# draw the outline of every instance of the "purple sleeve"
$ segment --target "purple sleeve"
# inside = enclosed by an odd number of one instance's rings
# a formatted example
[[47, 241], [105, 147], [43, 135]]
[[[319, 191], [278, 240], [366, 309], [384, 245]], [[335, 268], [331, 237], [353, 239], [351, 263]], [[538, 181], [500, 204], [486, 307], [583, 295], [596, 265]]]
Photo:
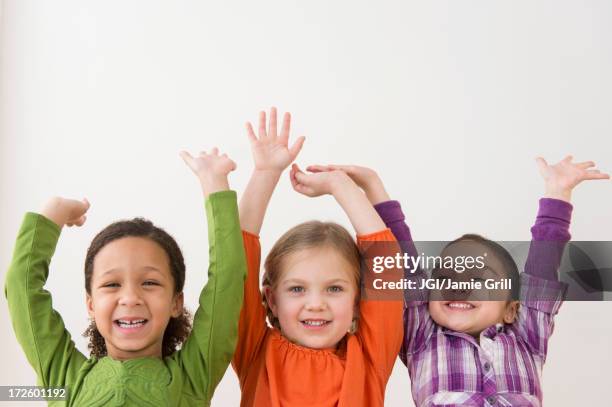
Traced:
[[405, 222], [405, 217], [403, 213], [399, 202], [391, 200], [374, 205], [374, 207], [385, 224], [390, 229], [402, 248], [402, 250], [412, 256], [417, 256], [417, 251], [413, 242], [409, 228]]
[[521, 304], [516, 321], [510, 326], [517, 336], [523, 339], [531, 352], [538, 355], [544, 359], [546, 358], [548, 341], [553, 332], [554, 326], [554, 317], [562, 304], [567, 285], [559, 281], [558, 271], [565, 246], [570, 237], [569, 230], [572, 208], [571, 204], [561, 200], [542, 198], [539, 203], [539, 209], [535, 224], [531, 229], [532, 239], [527, 260], [525, 266], [525, 271], [521, 276], [520, 290]]
[[539, 202], [539, 209], [535, 224], [531, 229], [532, 235], [532, 239], [525, 267], [525, 273], [545, 280], [558, 281], [558, 271], [565, 246], [570, 239], [569, 227], [573, 208], [571, 204], [560, 200], [548, 198], [542, 198]]
[[[410, 355], [420, 351], [426, 346], [434, 328], [434, 324], [428, 311], [428, 290], [405, 290], [405, 306], [403, 319], [404, 329], [404, 338], [399, 356], [403, 363], [407, 366]], [[418, 256], [409, 228], [405, 222], [405, 217], [398, 201], [385, 201], [374, 206], [380, 217], [395, 236], [403, 251], [414, 257]], [[426, 277], [422, 269], [418, 269], [413, 273], [405, 270], [405, 278], [414, 280], [417, 287], [421, 287], [420, 280]]]

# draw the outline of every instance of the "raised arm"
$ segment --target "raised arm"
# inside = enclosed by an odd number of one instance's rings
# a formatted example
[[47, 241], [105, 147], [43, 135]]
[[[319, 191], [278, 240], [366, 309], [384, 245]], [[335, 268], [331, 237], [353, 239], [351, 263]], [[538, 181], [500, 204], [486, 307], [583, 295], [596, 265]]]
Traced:
[[[346, 213], [358, 236], [358, 244], [363, 256], [369, 258], [374, 251], [378, 255], [395, 255], [400, 248], [395, 244], [387, 244], [396, 240], [371, 204], [368, 198], [346, 172], [341, 170], [319, 171], [311, 171], [308, 175], [294, 165], [291, 172], [291, 178], [294, 189], [298, 192], [311, 197], [327, 194], [331, 194]], [[356, 334], [360, 341], [367, 359], [374, 367], [382, 384], [386, 383], [391, 372], [403, 339], [402, 320], [403, 300], [384, 298], [385, 295], [368, 288], [365, 283], [366, 299], [360, 300], [360, 310], [359, 327]]]
[[554, 328], [554, 317], [562, 303], [566, 285], [559, 281], [558, 270], [566, 243], [570, 240], [569, 228], [572, 209], [570, 202], [573, 189], [583, 181], [609, 179], [609, 175], [592, 168], [596, 165], [591, 161], [572, 164], [572, 156], [568, 157], [556, 164], [550, 165], [542, 158], [537, 159], [538, 166], [545, 183], [545, 197], [540, 200], [540, 205], [535, 224], [531, 229], [532, 239], [524, 272], [521, 276], [521, 307], [513, 327], [525, 341], [533, 353], [545, 359], [547, 352], [547, 345]]
[[[391, 200], [382, 181], [376, 172], [369, 168], [352, 165], [313, 165], [306, 168], [314, 173], [339, 170], [346, 173], [363, 191], [385, 224], [391, 231], [400, 244], [402, 251], [415, 258], [418, 254], [412, 238], [410, 230], [405, 221], [405, 217], [399, 202]], [[426, 344], [426, 340], [433, 329], [433, 324], [428, 311], [428, 291], [419, 289], [404, 290], [405, 301], [404, 322], [404, 339], [400, 353], [400, 357], [406, 365], [408, 355], [419, 350]], [[404, 277], [413, 282], [415, 287], [420, 287], [422, 279], [427, 278], [424, 270], [418, 268], [414, 270], [405, 270]]]
[[50, 263], [63, 226], [81, 226], [85, 221], [85, 216], [90, 204], [85, 200], [79, 201], [53, 197], [44, 207], [40, 214], [30, 213], [26, 214], [18, 235], [11, 264], [6, 276], [5, 291], [14, 330], [28, 360], [37, 373], [38, 384], [44, 386], [70, 386], [75, 381], [78, 371], [86, 360], [85, 356], [76, 349], [59, 313], [53, 309], [51, 294], [43, 288], [48, 277]]
[[368, 199], [348, 174], [340, 170], [336, 170], [306, 173], [300, 170], [298, 166], [294, 164], [291, 171], [290, 176], [293, 187], [297, 192], [310, 197], [315, 197], [327, 194], [332, 195], [345, 212], [358, 235], [366, 235], [385, 230], [386, 226], [370, 203]]
[[203, 152], [194, 158], [187, 152], [180, 153], [183, 159], [198, 177], [205, 197], [205, 204], [208, 223], [209, 259], [208, 280], [199, 297], [199, 306], [194, 316], [192, 332], [182, 348], [172, 356], [172, 360], [180, 364], [188, 379], [186, 385], [190, 387], [191, 393], [209, 401], [218, 383], [223, 376], [231, 360], [236, 345], [238, 330], [238, 321], [242, 302], [246, 265], [238, 216], [237, 200], [235, 192], [229, 190], [227, 176], [235, 167], [235, 163], [224, 154], [220, 155], [215, 147], [210, 153]]
[[240, 203], [240, 220], [242, 229], [255, 235], [259, 235], [270, 199], [283, 171], [295, 160], [304, 143], [304, 137], [299, 137], [289, 149], [288, 145], [291, 121], [290, 113], [285, 113], [280, 134], [277, 131], [277, 113], [276, 108], [272, 107], [268, 125], [266, 129], [266, 114], [262, 111], [259, 115], [258, 135], [256, 136], [251, 123], [246, 124], [247, 134], [250, 141], [254, 162], [254, 169]]
[[572, 163], [572, 157], [568, 156], [557, 164], [549, 165], [541, 156], [537, 160], [538, 167], [545, 183], [545, 194], [539, 203], [539, 209], [535, 224], [531, 229], [532, 235], [532, 241], [525, 267], [525, 273], [547, 280], [558, 281], [558, 270], [566, 243], [570, 240], [569, 227], [573, 208], [570, 202], [573, 189], [583, 181], [609, 179], [609, 175], [594, 169], [595, 163], [591, 161]]
[[240, 316], [238, 342], [232, 364], [241, 382], [245, 380], [248, 370], [267, 332], [266, 313], [262, 303], [259, 281], [261, 254], [259, 235], [270, 199], [282, 173], [295, 158], [301, 149], [304, 141], [303, 137], [298, 138], [289, 149], [288, 145], [291, 121], [290, 113], [285, 113], [280, 133], [277, 130], [277, 108], [271, 108], [268, 126], [266, 126], [266, 112], [260, 112], [259, 118], [258, 135], [256, 135], [251, 124], [247, 123], [246, 127], [254, 161], [254, 170], [240, 202], [240, 219], [248, 268], [247, 280], [244, 289], [244, 304]]

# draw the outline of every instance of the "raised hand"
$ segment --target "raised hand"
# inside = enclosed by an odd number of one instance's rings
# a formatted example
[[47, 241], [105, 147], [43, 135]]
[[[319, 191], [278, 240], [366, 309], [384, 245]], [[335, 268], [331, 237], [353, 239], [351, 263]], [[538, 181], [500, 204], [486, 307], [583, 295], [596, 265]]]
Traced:
[[258, 133], [257, 137], [250, 122], [246, 122], [247, 134], [251, 143], [251, 147], [255, 166], [255, 170], [265, 171], [269, 170], [281, 173], [286, 167], [294, 161], [301, 149], [305, 139], [303, 136], [298, 138], [289, 149], [288, 145], [291, 119], [290, 113], [285, 113], [284, 116], [280, 134], [277, 134], [277, 111], [275, 107], [271, 107], [268, 129], [266, 126], [266, 114], [263, 110], [259, 115], [259, 124]]
[[85, 215], [89, 208], [90, 204], [87, 199], [80, 200], [68, 199], [60, 197], [53, 197], [46, 203], [41, 211], [41, 214], [55, 223], [60, 227], [67, 226], [81, 226], [85, 223], [86, 219]]
[[540, 157], [536, 158], [536, 160], [540, 173], [545, 181], [546, 197], [558, 199], [570, 202], [572, 190], [583, 181], [588, 180], [601, 180], [610, 178], [609, 174], [603, 173], [599, 170], [595, 169], [595, 164], [592, 160], [578, 163], [572, 163], [573, 157], [570, 155], [554, 165], [549, 165], [544, 158]]
[[180, 152], [180, 156], [196, 175], [200, 181], [205, 197], [213, 193], [229, 189], [229, 185], [227, 177], [230, 172], [236, 169], [236, 164], [225, 154], [219, 155], [219, 150], [215, 147], [208, 153], [204, 150], [194, 157], [189, 153], [185, 151]]
[[302, 194], [310, 197], [314, 197], [327, 194], [331, 194], [346, 213], [357, 233], [361, 235], [367, 234], [379, 231], [384, 229], [385, 225], [382, 221], [373, 207], [359, 187], [346, 172], [340, 170], [322, 171], [317, 171], [307, 174], [300, 170], [296, 164], [293, 164], [290, 174], [291, 182], [294, 190]]
[[301, 171], [297, 164], [293, 164], [290, 173], [290, 179], [294, 190], [302, 194], [310, 197], [314, 197], [327, 194], [335, 194], [333, 190], [348, 184], [352, 184], [356, 187], [355, 183], [350, 179], [349, 175], [342, 171], [338, 170], [321, 171], [317, 170], [308, 174]]
[[334, 171], [342, 171], [349, 175], [354, 182], [365, 192], [368, 198], [373, 205], [390, 200], [389, 196], [385, 189], [381, 179], [375, 171], [370, 168], [352, 165], [313, 165], [306, 167], [307, 171], [314, 173]]

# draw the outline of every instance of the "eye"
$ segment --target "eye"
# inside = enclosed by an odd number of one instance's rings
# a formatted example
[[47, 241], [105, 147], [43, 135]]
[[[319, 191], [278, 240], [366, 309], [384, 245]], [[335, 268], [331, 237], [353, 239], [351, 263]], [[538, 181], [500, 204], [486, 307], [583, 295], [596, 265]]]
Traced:
[[100, 286], [103, 288], [116, 288], [120, 287], [120, 284], [115, 282], [108, 282], [110, 283], [105, 283]]
[[343, 287], [336, 285], [332, 286], [331, 285], [328, 289], [328, 291], [332, 293], [336, 293], [344, 291]]
[[143, 285], [148, 286], [158, 286], [162, 285], [158, 282], [154, 280], [147, 280], [143, 282]]
[[304, 287], [300, 286], [291, 286], [289, 289], [290, 292], [293, 293], [302, 293], [304, 291]]

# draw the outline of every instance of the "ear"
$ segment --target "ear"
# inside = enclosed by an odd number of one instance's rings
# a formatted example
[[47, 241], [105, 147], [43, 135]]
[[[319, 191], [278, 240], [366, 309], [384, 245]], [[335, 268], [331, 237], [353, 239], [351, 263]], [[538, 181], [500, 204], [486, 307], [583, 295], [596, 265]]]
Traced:
[[181, 315], [183, 311], [184, 301], [184, 296], [183, 292], [179, 292], [181, 293], [176, 294], [173, 299], [172, 311], [171, 313], [172, 317], [176, 318], [180, 316]]
[[519, 301], [511, 301], [506, 304], [506, 305], [503, 319], [505, 323], [509, 324], [513, 323], [517, 315], [519, 306]]
[[273, 291], [271, 287], [267, 286], [265, 287], [264, 288], [264, 295], [268, 305], [274, 316], [277, 317], [277, 304], [275, 300]]
[[94, 309], [92, 296], [90, 294], [86, 294], [86, 305], [89, 317], [93, 319], [94, 317]]

